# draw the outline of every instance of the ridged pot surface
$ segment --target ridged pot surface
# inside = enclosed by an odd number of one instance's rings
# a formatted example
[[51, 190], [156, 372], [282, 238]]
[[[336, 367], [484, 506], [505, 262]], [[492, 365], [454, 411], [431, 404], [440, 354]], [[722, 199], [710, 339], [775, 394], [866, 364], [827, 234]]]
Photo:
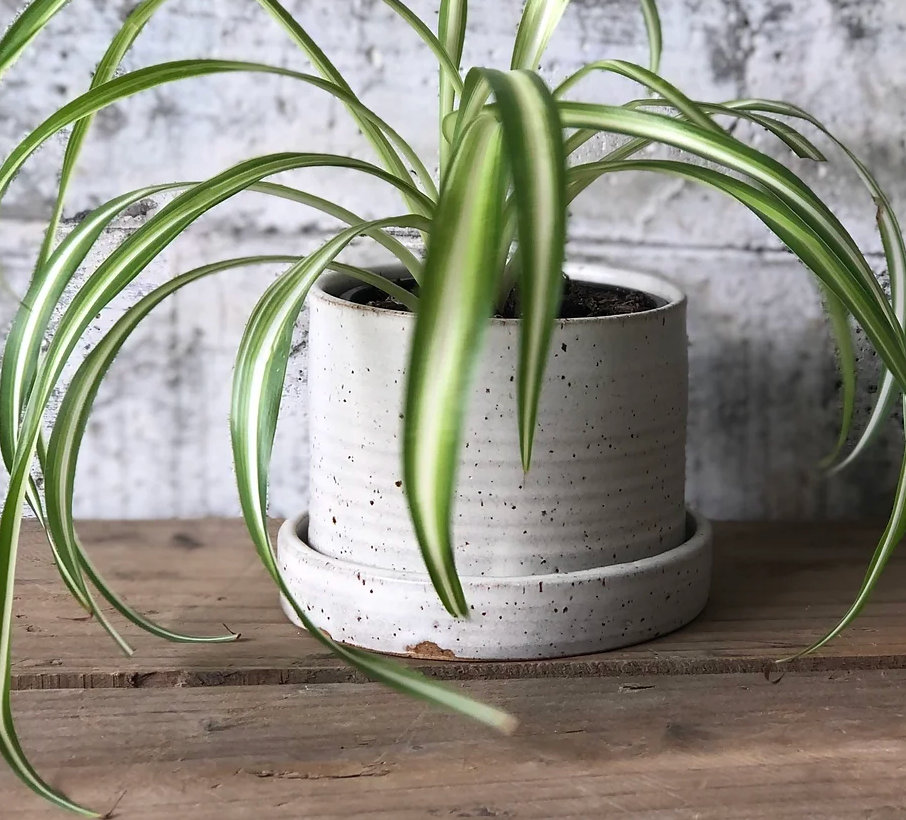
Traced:
[[[515, 381], [519, 327], [518, 320], [491, 320], [471, 400], [464, 437], [454, 521], [457, 568], [468, 576], [517, 576], [577, 571], [647, 558], [678, 546], [685, 535], [684, 485], [687, 384], [685, 297], [671, 283], [646, 274], [582, 266], [568, 271], [576, 279], [644, 290], [664, 303], [654, 310], [622, 316], [558, 321], [540, 403], [532, 469], [523, 475], [518, 440]], [[309, 352], [311, 463], [309, 544], [324, 555], [390, 570], [423, 572], [423, 568], [402, 486], [401, 439], [405, 372], [415, 321], [414, 315], [358, 305], [338, 297], [353, 284], [342, 276], [324, 276], [312, 291]]]

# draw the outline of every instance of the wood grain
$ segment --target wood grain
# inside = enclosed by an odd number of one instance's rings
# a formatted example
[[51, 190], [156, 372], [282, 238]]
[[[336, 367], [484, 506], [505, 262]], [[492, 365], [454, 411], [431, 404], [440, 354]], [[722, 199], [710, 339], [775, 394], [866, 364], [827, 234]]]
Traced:
[[[338, 683], [359, 680], [351, 671], [283, 617], [272, 585], [265, 575], [239, 521], [201, 520], [197, 521], [91, 523], [81, 526], [81, 534], [112, 584], [136, 607], [171, 626], [206, 634], [221, 632], [223, 622], [244, 636], [237, 644], [205, 646], [170, 645], [126, 627], [137, 651], [131, 659], [123, 658], [95, 623], [88, 621], [64, 591], [35, 525], [26, 525], [17, 588], [13, 686], [19, 689]], [[704, 614], [691, 626], [655, 642], [606, 654], [550, 662], [494, 663], [423, 661], [417, 664], [436, 677], [470, 679], [757, 672], [768, 661], [801, 648], [831, 627], [854, 595], [881, 527], [862, 524], [774, 524], [726, 523], [716, 525], [716, 559], [713, 597]], [[895, 557], [870, 606], [857, 624], [820, 654], [800, 663], [801, 671], [906, 668], [906, 562]]]
[[[428, 818], [561, 818], [642, 817], [660, 820], [846, 818], [899, 819], [906, 810], [902, 773], [906, 750], [906, 724], [902, 706], [906, 672], [810, 673], [788, 677], [775, 687], [757, 675], [666, 676], [649, 678], [482, 681], [462, 685], [470, 693], [505, 706], [523, 719], [515, 737], [505, 738], [426, 708], [372, 684], [165, 690], [18, 692], [13, 699], [25, 745], [40, 769], [71, 796], [104, 811], [121, 796], [116, 815], [127, 820], [252, 820], [369, 818], [373, 820], [424, 820]], [[59, 816], [2, 769], [0, 776], [1, 814], [23, 820], [53, 820]]]

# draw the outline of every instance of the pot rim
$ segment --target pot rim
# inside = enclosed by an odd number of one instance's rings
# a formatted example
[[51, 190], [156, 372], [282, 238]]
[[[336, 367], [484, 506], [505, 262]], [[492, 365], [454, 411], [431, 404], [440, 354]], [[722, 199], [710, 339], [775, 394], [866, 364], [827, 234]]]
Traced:
[[[602, 264], [585, 262], [581, 263], [570, 263], [564, 266], [565, 272], [580, 281], [598, 284], [609, 284], [634, 289], [665, 300], [665, 304], [649, 310], [608, 316], [566, 318], [556, 320], [562, 326], [602, 322], [609, 323], [627, 323], [637, 321], [647, 321], [685, 307], [687, 300], [686, 294], [670, 279], [657, 274]], [[337, 290], [361, 283], [353, 277], [341, 273], [326, 272], [314, 284], [309, 295], [311, 300], [362, 313], [396, 317], [414, 317], [413, 314], [351, 302], [336, 295]], [[371, 270], [396, 280], [409, 274], [403, 266], [375, 266]], [[489, 322], [493, 325], [508, 326], [517, 325], [522, 320], [490, 317]]]

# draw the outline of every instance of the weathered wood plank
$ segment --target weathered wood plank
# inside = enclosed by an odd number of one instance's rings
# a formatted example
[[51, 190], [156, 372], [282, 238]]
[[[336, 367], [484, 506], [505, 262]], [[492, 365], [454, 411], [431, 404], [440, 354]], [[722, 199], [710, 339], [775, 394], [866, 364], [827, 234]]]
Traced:
[[[357, 680], [351, 671], [286, 620], [239, 522], [208, 520], [200, 521], [89, 523], [81, 528], [92, 554], [115, 586], [136, 607], [170, 625], [205, 634], [221, 631], [223, 622], [244, 635], [240, 643], [215, 646], [170, 645], [127, 628], [137, 651], [132, 659], [123, 658], [96, 624], [88, 621], [63, 590], [34, 524], [26, 525], [17, 589], [14, 686], [22, 689], [181, 686], [343, 682]], [[445, 678], [464, 679], [737, 672], [759, 671], [767, 661], [804, 646], [831, 626], [853, 596], [880, 528], [866, 524], [717, 524], [716, 573], [711, 603], [694, 625], [654, 642], [606, 654], [551, 662], [503, 663], [419, 662], [429, 673]], [[822, 653], [802, 663], [802, 670], [899, 668], [906, 665], [906, 562], [895, 558], [873, 601], [858, 624]]]
[[[906, 754], [906, 726], [902, 705], [904, 671], [790, 675], [775, 687], [756, 675], [472, 682], [463, 688], [514, 711], [523, 721], [514, 738], [501, 737], [454, 717], [440, 714], [371, 684], [178, 690], [19, 692], [14, 701], [25, 745], [42, 771], [72, 797], [104, 810], [122, 795], [116, 815], [134, 820], [186, 817], [195, 820], [319, 819], [423, 820], [427, 818], [557, 818], [642, 817], [663, 820], [822, 818], [894, 818], [906, 811], [901, 772]], [[5, 770], [0, 770], [0, 805], [20, 820], [53, 820], [59, 813], [30, 794]]]

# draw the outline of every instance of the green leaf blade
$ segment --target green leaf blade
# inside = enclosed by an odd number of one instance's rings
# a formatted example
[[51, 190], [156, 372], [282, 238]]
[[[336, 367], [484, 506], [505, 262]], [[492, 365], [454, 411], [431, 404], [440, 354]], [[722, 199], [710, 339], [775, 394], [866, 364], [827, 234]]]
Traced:
[[822, 637], [794, 655], [778, 660], [778, 664], [786, 664], [819, 650], [849, 627], [862, 611], [869, 600], [886, 566], [896, 549], [906, 536], [906, 450], [904, 455], [898, 480], [892, 509], [885, 530], [874, 551], [864, 578], [855, 599], [838, 623]]
[[74, 375], [66, 392], [55, 422], [49, 444], [45, 488], [48, 526], [54, 541], [65, 546], [70, 553], [79, 555], [84, 568], [94, 584], [109, 603], [122, 615], [137, 626], [157, 637], [180, 643], [218, 643], [235, 641], [238, 636], [234, 634], [208, 637], [189, 635], [165, 628], [141, 615], [122, 600], [107, 584], [88, 558], [77, 537], [73, 515], [73, 494], [78, 455], [93, 403], [106, 373], [125, 342], [146, 316], [165, 299], [183, 287], [207, 276], [237, 267], [259, 264], [271, 264], [296, 259], [279, 257], [250, 257], [227, 260], [201, 267], [177, 277], [158, 287], [129, 309], [85, 358]]
[[[442, 0], [439, 13], [438, 31], [440, 42], [459, 72], [465, 40], [468, 12], [468, 0]], [[450, 143], [444, 132], [444, 121], [453, 111], [457, 94], [463, 91], [462, 85], [458, 88], [441, 66], [439, 80], [439, 141], [440, 175], [443, 179], [449, 157]]]
[[19, 416], [38, 366], [41, 345], [49, 327], [52, 314], [70, 280], [104, 230], [116, 216], [131, 205], [156, 194], [186, 186], [191, 183], [180, 183], [146, 187], [115, 198], [91, 213], [69, 235], [50, 263], [40, 267], [25, 296], [7, 337], [0, 369], [0, 449], [7, 467], [11, 466], [18, 439]]
[[[63, 314], [42, 364], [38, 369], [19, 429], [20, 438], [12, 462], [7, 495], [0, 516], [0, 708], [0, 750], [17, 774], [36, 791], [61, 806], [94, 816], [57, 793], [39, 778], [19, 748], [9, 705], [10, 700], [11, 636], [18, 542], [21, 529], [22, 509], [30, 479], [30, 470], [40, 434], [42, 418], [51, 394], [81, 335], [100, 310], [128, 285], [161, 251], [201, 215], [219, 203], [257, 183], [267, 176], [296, 168], [322, 166], [352, 168], [385, 180], [396, 186], [410, 184], [389, 173], [367, 163], [343, 157], [313, 154], [279, 154], [244, 162], [177, 197], [126, 239], [89, 277]], [[419, 217], [419, 226], [430, 227], [424, 217]]]
[[[5, 415], [16, 422], [4, 430], [10, 471], [24, 470], [23, 481], [29, 480], [27, 464], [34, 455], [35, 439], [40, 429], [40, 418], [51, 390], [78, 338], [96, 314], [176, 236], [205, 211], [232, 195], [256, 184], [263, 176], [299, 167], [328, 166], [352, 168], [372, 175], [396, 185], [404, 184], [389, 173], [363, 162], [329, 155], [285, 154], [245, 162], [202, 185], [198, 185], [171, 203], [131, 236], [91, 275], [64, 315], [46, 357], [46, 366], [38, 371], [42, 382], [30, 398], [25, 416], [21, 424], [21, 446], [17, 446], [15, 435], [19, 422], [13, 407], [21, 397], [21, 387], [36, 370], [38, 350], [56, 299], [94, 241], [114, 214], [133, 201], [153, 192], [182, 185], [161, 186], [142, 190], [116, 199], [96, 211], [80, 224], [56, 251], [43, 277], [36, 283], [35, 305], [27, 304], [19, 314], [12, 343], [4, 360], [5, 371], [0, 372], [1, 404]], [[84, 592], [75, 557], [64, 555], [62, 564], [75, 580], [76, 589]], [[21, 504], [21, 499], [7, 502]]]
[[863, 289], [850, 270], [824, 243], [807, 217], [773, 194], [722, 172], [682, 162], [663, 160], [633, 160], [627, 161], [596, 163], [569, 169], [570, 193], [587, 188], [590, 178], [614, 171], [648, 170], [666, 173], [706, 184], [730, 195], [748, 207], [784, 242], [859, 321], [880, 356], [897, 374], [901, 384], [906, 386], [906, 357], [902, 352], [902, 333], [889, 325], [879, 302]]
[[[726, 105], [707, 103], [698, 101], [693, 104], [702, 111], [712, 115], [723, 115], [752, 122], [767, 130], [780, 140], [800, 159], [807, 159], [819, 162], [826, 162], [827, 158], [812, 141], [799, 131], [785, 123], [776, 119]], [[666, 100], [655, 98], [645, 98], [629, 101], [623, 105], [629, 108], [664, 107], [679, 109]]]
[[[574, 177], [604, 173], [614, 170], [658, 170], [703, 182], [733, 196], [755, 212], [821, 280], [828, 289], [862, 325], [873, 345], [889, 368], [895, 372], [900, 391], [906, 393], [906, 381], [901, 361], [897, 359], [897, 347], [902, 335], [899, 329], [888, 326], [878, 306], [853, 279], [852, 275], [837, 256], [830, 252], [811, 225], [785, 203], [768, 193], [720, 172], [683, 163], [654, 160], [650, 161], [632, 161], [574, 168], [570, 171]], [[898, 481], [894, 503], [886, 529], [876, 548], [861, 586], [853, 603], [832, 630], [800, 652], [777, 662], [784, 664], [820, 649], [849, 626], [864, 608], [894, 550], [906, 535], [906, 454]]]
[[[8, 335], [0, 368], [0, 452], [8, 472], [13, 470], [19, 438], [20, 417], [39, 366], [41, 346], [49, 328], [52, 314], [65, 288], [99, 236], [114, 217], [132, 204], [154, 194], [184, 186], [174, 184], [147, 187], [116, 198], [92, 212], [71, 232], [43, 268], [38, 268]], [[45, 528], [56, 566], [69, 591], [84, 609], [94, 616], [126, 655], [131, 654], [131, 649], [102, 611], [97, 608], [83, 578], [79, 546], [60, 542], [48, 529], [38, 490], [30, 474], [27, 478], [25, 498]], [[39, 455], [43, 454], [43, 444], [39, 449]]]
[[451, 119], [455, 119], [455, 125], [453, 129], [452, 142], [454, 150], [459, 144], [468, 127], [475, 121], [482, 112], [487, 101], [491, 94], [491, 87], [482, 70], [474, 68], [468, 72], [461, 97], [459, 110], [451, 117], [446, 118], [442, 124], [442, 130], [448, 127]]
[[512, 168], [519, 239], [518, 249], [519, 299], [521, 318], [518, 394], [520, 445], [524, 471], [528, 472], [531, 461], [538, 406], [553, 331], [561, 300], [566, 236], [566, 165], [561, 126], [556, 103], [541, 79], [532, 72], [520, 71], [507, 73], [488, 71], [486, 75], [494, 91]]
[[655, 74], [659, 73], [662, 53], [662, 28], [656, 0], [641, 0], [641, 7], [646, 29], [649, 45], [649, 70]]
[[[840, 140], [814, 116], [800, 107], [780, 101], [755, 99], [733, 101], [725, 105], [730, 108], [790, 117], [806, 121], [830, 139], [847, 157], [853, 165], [861, 181], [877, 207], [877, 224], [881, 238], [890, 279], [894, 314], [900, 327], [906, 329], [906, 242], [895, 212], [888, 197], [870, 171], [848, 146]], [[833, 472], [840, 472], [856, 461], [879, 435], [888, 419], [899, 392], [895, 377], [886, 369], [881, 372], [881, 384], [869, 419], [859, 439], [847, 457], [831, 468]]]
[[447, 686], [427, 679], [422, 675], [395, 662], [336, 643], [311, 621], [304, 606], [295, 599], [282, 577], [268, 533], [266, 516], [268, 472], [294, 322], [312, 285], [334, 258], [363, 230], [394, 226], [427, 229], [429, 224], [421, 217], [409, 215], [364, 223], [341, 232], [308, 257], [293, 266], [268, 288], [253, 310], [238, 351], [232, 394], [231, 433], [240, 499], [247, 525], [260, 559], [302, 623], [312, 636], [342, 659], [374, 680], [434, 705], [455, 711], [505, 732], [512, 731], [515, 726], [513, 717], [494, 707], [477, 702]]
[[510, 66], [512, 70], [520, 69], [535, 70], [538, 66], [549, 41], [560, 21], [569, 3], [569, 0], [527, 0], [517, 31]]
[[566, 127], [604, 130], [657, 141], [684, 150], [742, 173], [765, 186], [793, 208], [806, 215], [812, 230], [839, 258], [850, 272], [852, 281], [875, 303], [884, 320], [895, 333], [893, 337], [901, 355], [906, 356], [906, 344], [898, 320], [871, 269], [855, 242], [836, 217], [803, 181], [780, 163], [727, 135], [715, 133], [692, 124], [660, 115], [611, 106], [560, 102], [561, 118]]
[[55, 15], [67, 4], [70, 0], [32, 0], [7, 30], [0, 40], [0, 80], [3, 75], [16, 61], [34, 38], [38, 36]]
[[404, 429], [404, 485], [412, 519], [427, 568], [441, 601], [450, 613], [461, 618], [469, 613], [455, 566], [450, 529], [450, 522], [466, 398], [491, 309], [498, 272], [493, 267], [502, 214], [506, 178], [500, 125], [491, 117], [479, 117], [469, 128], [455, 154], [441, 194], [427, 256], [407, 380]]
[[[633, 80], [657, 94], [668, 104], [676, 108], [691, 122], [706, 130], [724, 133], [722, 129], [706, 114], [701, 105], [693, 101], [675, 86], [653, 72], [640, 66], [624, 60], [602, 60], [585, 65], [561, 83], [553, 94], [560, 99], [580, 81], [594, 72], [601, 71], [612, 73]], [[652, 105], [657, 105], [661, 102], [655, 99], [648, 102]]]
[[[888, 266], [888, 274], [890, 278], [894, 312], [906, 329], [906, 247], [901, 229], [891, 206], [886, 197], [879, 204], [877, 217]], [[836, 473], [848, 468], [866, 451], [882, 432], [889, 419], [895, 401], [902, 391], [893, 373], [882, 364], [881, 383], [868, 421], [859, 439], [848, 455], [832, 468], [831, 472]]]
[[[277, 0], [258, 0], [260, 6], [267, 11], [290, 36], [304, 52], [321, 76], [347, 91], [354, 98], [352, 90], [342, 74], [328, 58], [315, 41], [286, 8]], [[385, 136], [370, 122], [365, 119], [355, 110], [350, 110], [350, 114], [379, 155], [386, 168], [399, 175], [404, 169], [402, 162]]]
[[[154, 87], [181, 80], [211, 75], [235, 72], [265, 73], [289, 77], [319, 88], [346, 102], [376, 128], [382, 127], [403, 145], [408, 145], [392, 128], [341, 87], [317, 77], [270, 65], [222, 60], [182, 60], [143, 68], [118, 77], [90, 90], [61, 108], [30, 133], [11, 153], [0, 168], [0, 197], [4, 194], [14, 176], [30, 156], [47, 140], [65, 127], [81, 120], [114, 103]], [[399, 161], [388, 173], [404, 184], [398, 188], [416, 213], [430, 214], [434, 207], [434, 199], [420, 191], [412, 184], [406, 167]], [[406, 153], [418, 158], [409, 147]], [[431, 177], [421, 164], [422, 172]]]
[[266, 290], [252, 312], [237, 354], [232, 396], [231, 434], [240, 500], [247, 526], [262, 557], [271, 551], [266, 519], [267, 483], [271, 454], [294, 324], [310, 288], [321, 274], [347, 245], [367, 229], [376, 229], [392, 225], [426, 230], [431, 226], [424, 218], [411, 215], [358, 224], [343, 230], [314, 253], [295, 264]]

